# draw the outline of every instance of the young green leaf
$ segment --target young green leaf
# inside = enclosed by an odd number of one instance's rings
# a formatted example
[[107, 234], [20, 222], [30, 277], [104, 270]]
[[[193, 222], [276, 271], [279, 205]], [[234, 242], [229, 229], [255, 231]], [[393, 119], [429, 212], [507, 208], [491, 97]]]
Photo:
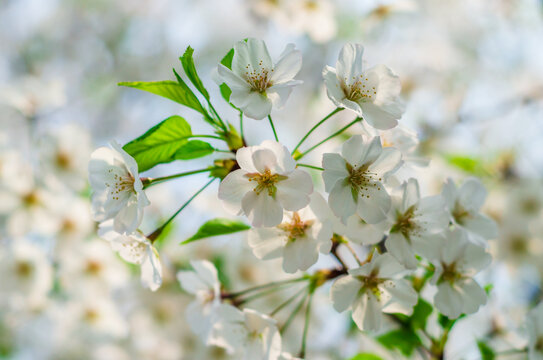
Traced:
[[349, 359], [352, 360], [383, 360], [381, 357], [370, 353], [360, 353]]
[[143, 82], [121, 82], [117, 84], [120, 86], [130, 87], [145, 91], [164, 97], [195, 110], [207, 117], [209, 117], [208, 113], [202, 106], [198, 99], [189, 87], [184, 82], [167, 80], [165, 81]]
[[209, 99], [209, 93], [205, 88], [200, 78], [197, 73], [194, 62], [193, 58], [193, 54], [194, 50], [189, 46], [186, 50], [182, 57], [179, 58], [181, 62], [184, 70], [187, 76], [191, 82], [202, 95], [207, 99]]
[[431, 313], [432, 313], [433, 309], [432, 305], [427, 302], [420, 297], [418, 302], [414, 308], [413, 313], [410, 318], [410, 322], [413, 329], [425, 329], [427, 320]]
[[[234, 49], [232, 48], [223, 58], [220, 63], [229, 69], [231, 69], [232, 65], [232, 62], [234, 54]], [[228, 103], [230, 98], [231, 93], [231, 89], [225, 84], [227, 83], [223, 83], [219, 86], [222, 97], [223, 97]]]
[[242, 222], [234, 220], [220, 218], [216, 218], [206, 222], [198, 229], [197, 233], [188, 239], [182, 242], [181, 244], [186, 244], [198, 240], [210, 237], [229, 234], [247, 230], [250, 229], [250, 226]]
[[482, 341], [477, 341], [477, 345], [481, 355], [481, 359], [484, 360], [493, 360], [497, 357], [494, 351], [489, 345]]
[[199, 140], [194, 140], [186, 142], [187, 143], [178, 148], [173, 157], [176, 160], [185, 160], [194, 159], [206, 156], [214, 152], [216, 150], [209, 143]]
[[378, 337], [376, 340], [384, 346], [390, 349], [396, 349], [406, 356], [410, 356], [413, 352], [415, 348], [421, 345], [421, 341], [419, 337], [412, 331], [405, 329], [397, 329], [384, 334]]
[[144, 134], [136, 139], [126, 144], [123, 148], [127, 153], [134, 157], [138, 165], [139, 171], [143, 172], [153, 167], [158, 164], [171, 162], [175, 159], [174, 155], [182, 146], [187, 144], [188, 140], [192, 134], [190, 126], [181, 116], [171, 116], [149, 130]]

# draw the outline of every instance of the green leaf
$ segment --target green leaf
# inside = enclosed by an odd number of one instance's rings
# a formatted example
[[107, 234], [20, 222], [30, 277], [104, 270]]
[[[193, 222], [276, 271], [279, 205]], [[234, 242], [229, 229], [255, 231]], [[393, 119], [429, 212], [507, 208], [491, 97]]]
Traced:
[[489, 174], [488, 170], [482, 160], [477, 158], [459, 154], [446, 154], [445, 157], [446, 161], [451, 165], [456, 167], [470, 174], [478, 176], [484, 176]]
[[421, 341], [419, 337], [413, 332], [409, 330], [405, 329], [397, 329], [377, 337], [377, 341], [378, 341], [384, 346], [390, 349], [396, 349], [406, 356], [410, 356], [413, 352], [415, 348], [421, 345]]
[[186, 50], [182, 57], [179, 58], [181, 62], [184, 70], [187, 76], [191, 82], [202, 95], [207, 99], [209, 99], [209, 93], [205, 88], [200, 78], [197, 73], [194, 62], [193, 58], [193, 54], [194, 50], [189, 46]]
[[383, 360], [381, 357], [370, 353], [359, 353], [349, 360]]
[[481, 359], [484, 360], [493, 360], [497, 357], [494, 351], [489, 345], [482, 341], [477, 341], [477, 345], [481, 355]]
[[431, 313], [432, 313], [433, 309], [432, 305], [427, 302], [420, 297], [417, 304], [414, 308], [413, 314], [411, 316], [411, 325], [413, 329], [425, 329], [427, 320]]
[[206, 222], [198, 229], [197, 233], [188, 239], [182, 242], [181, 244], [186, 244], [198, 240], [214, 236], [223, 235], [244, 231], [250, 229], [250, 226], [242, 222], [234, 220], [220, 218], [216, 218]]
[[214, 152], [216, 150], [208, 143], [203, 141], [197, 140], [193, 140], [187, 142], [187, 143], [178, 148], [173, 157], [176, 160], [185, 160], [194, 159], [206, 156]]
[[117, 84], [120, 86], [130, 87], [145, 91], [164, 97], [195, 110], [207, 117], [209, 117], [208, 113], [202, 106], [198, 99], [189, 87], [179, 78], [177, 82], [168, 80], [164, 81], [146, 82], [121, 82]]
[[181, 147], [187, 144], [189, 138], [192, 134], [190, 126], [181, 116], [171, 116], [149, 130], [144, 134], [136, 139], [126, 144], [123, 148], [130, 155], [135, 158], [140, 172], [146, 171], [158, 164], [171, 162], [175, 160], [174, 156]]
[[[223, 58], [220, 63], [226, 67], [231, 70], [233, 57], [234, 55], [234, 49], [232, 48]], [[230, 97], [231, 93], [231, 89], [225, 84], [227, 83], [223, 83], [219, 86], [222, 97], [228, 102], [229, 102]]]

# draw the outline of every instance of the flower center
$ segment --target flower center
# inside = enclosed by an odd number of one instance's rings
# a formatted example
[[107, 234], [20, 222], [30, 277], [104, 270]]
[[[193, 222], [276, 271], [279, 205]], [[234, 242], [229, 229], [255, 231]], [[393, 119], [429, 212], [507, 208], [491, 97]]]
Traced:
[[[124, 192], [134, 192], [134, 185], [135, 179], [130, 172], [126, 172], [126, 174], [122, 175], [115, 173], [113, 175], [113, 184], [105, 183], [106, 187], [110, 188], [110, 194], [114, 200], [119, 200], [119, 195]], [[113, 169], [109, 169], [109, 173], [113, 173]]]
[[[271, 74], [275, 69], [268, 70], [268, 69], [261, 68], [257, 70], [252, 67], [251, 64], [247, 64], [246, 67], [245, 77], [247, 82], [251, 85], [252, 90], [260, 93], [265, 94], [266, 89], [272, 86], [271, 78]], [[259, 63], [260, 68], [263, 63], [262, 59]]]
[[249, 178], [249, 181], [256, 181], [257, 183], [256, 187], [253, 190], [259, 195], [262, 191], [266, 190], [268, 193], [268, 195], [274, 197], [276, 193], [277, 189], [276, 187], [276, 183], [282, 180], [287, 179], [287, 177], [282, 175], [276, 174], [272, 174], [270, 170], [266, 169], [263, 173], [249, 173], [245, 175]]
[[370, 188], [374, 188], [380, 191], [381, 189], [380, 184], [378, 185], [377, 181], [381, 181], [383, 178], [377, 178], [377, 173], [371, 172], [368, 169], [368, 165], [364, 165], [357, 168], [348, 163], [346, 166], [349, 173], [348, 181], [353, 191], [353, 196], [358, 195], [368, 198], [370, 197], [369, 192]]
[[56, 158], [55, 160], [58, 167], [66, 170], [71, 168], [71, 160], [70, 155], [64, 152], [60, 151], [56, 153]]
[[385, 279], [382, 279], [377, 276], [378, 275], [373, 272], [368, 276], [359, 276], [357, 277], [358, 279], [362, 284], [363, 285], [360, 291], [362, 293], [366, 291], [369, 291], [379, 300], [381, 296], [382, 292], [378, 286], [385, 282]]
[[415, 233], [420, 230], [420, 226], [414, 221], [415, 215], [415, 207], [413, 204], [405, 213], [397, 215], [396, 222], [392, 228], [390, 232], [398, 232], [402, 233], [405, 237], [409, 239], [409, 235]]
[[306, 233], [306, 230], [310, 228], [314, 222], [314, 220], [302, 221], [298, 213], [299, 212], [294, 212], [290, 223], [282, 223], [277, 227], [282, 230], [286, 233], [288, 237], [288, 241], [294, 241], [297, 239], [305, 237]]
[[458, 280], [462, 278], [462, 274], [457, 271], [455, 262], [448, 264], [442, 262], [442, 265], [443, 271], [439, 282], [441, 282], [445, 281], [450, 283], [451, 285]]
[[456, 222], [457, 223], [461, 225], [463, 224], [463, 222], [471, 216], [470, 212], [462, 207], [459, 203], [456, 203], [452, 215]]
[[528, 243], [527, 239], [521, 236], [515, 236], [510, 239], [510, 246], [509, 246], [512, 252], [518, 254], [527, 254], [528, 252]]
[[369, 78], [365, 78], [364, 74], [362, 74], [357, 77], [353, 76], [351, 84], [346, 77], [342, 83], [342, 89], [348, 100], [356, 102], [364, 102], [371, 101], [376, 94], [376, 87], [370, 87], [367, 83]]
[[26, 261], [18, 261], [15, 266], [15, 270], [17, 275], [22, 278], [26, 278], [30, 276], [32, 274], [33, 268], [32, 264], [30, 262]]
[[102, 265], [98, 261], [92, 260], [88, 260], [86, 264], [85, 271], [88, 274], [94, 276], [98, 275], [101, 271], [102, 269]]

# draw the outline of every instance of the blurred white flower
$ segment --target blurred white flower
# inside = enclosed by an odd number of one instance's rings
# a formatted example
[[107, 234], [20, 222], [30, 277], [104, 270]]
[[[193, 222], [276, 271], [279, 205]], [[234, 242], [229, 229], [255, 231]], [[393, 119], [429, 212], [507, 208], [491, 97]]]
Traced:
[[246, 41], [240, 41], [235, 44], [231, 70], [222, 64], [218, 65], [218, 74], [232, 91], [230, 101], [242, 110], [246, 116], [259, 120], [264, 118], [270, 114], [273, 106], [280, 107], [285, 103], [294, 85], [301, 84], [301, 81], [292, 79], [300, 70], [302, 63], [301, 51], [295, 50], [293, 44], [288, 44], [277, 62], [274, 65], [264, 41], [250, 38]]
[[40, 146], [41, 164], [43, 169], [58, 179], [61, 184], [66, 185], [75, 190], [81, 190], [86, 186], [87, 172], [87, 165], [90, 157], [91, 149], [91, 140], [89, 132], [83, 128], [73, 123], [69, 123], [52, 133], [52, 132], [46, 136]]
[[115, 231], [122, 233], [129, 233], [135, 231], [141, 223], [143, 216], [143, 208], [150, 204], [143, 190], [143, 185], [139, 177], [137, 162], [122, 149], [118, 143], [112, 141], [111, 145], [112, 149], [105, 147], [99, 148], [92, 153], [89, 165], [89, 178], [93, 193], [92, 198], [93, 214], [96, 221], [104, 221], [112, 218]]
[[9, 235], [16, 236], [22, 236], [30, 232], [34, 232], [44, 235], [51, 235], [57, 230], [59, 225], [58, 220], [53, 211], [53, 207], [55, 203], [62, 199], [63, 194], [54, 193], [47, 184], [40, 182], [36, 180], [31, 166], [27, 160], [19, 154], [15, 152], [9, 152], [1, 157], [5, 160], [1, 170], [0, 193], [0, 215], [5, 216], [6, 220], [6, 229]]
[[477, 273], [489, 265], [492, 259], [490, 255], [483, 248], [468, 241], [464, 230], [460, 229], [445, 232], [443, 237], [437, 239], [438, 245], [435, 249], [435, 254], [429, 259], [435, 267], [435, 271], [431, 280], [431, 284], [437, 284], [438, 291], [434, 298], [435, 305], [440, 312], [450, 318], [457, 318], [462, 314], [471, 314], [476, 312], [480, 306], [486, 304], [487, 298], [485, 292], [473, 278]]
[[304, 171], [296, 169], [296, 164], [286, 147], [275, 141], [265, 140], [261, 145], [241, 148], [236, 152], [236, 159], [240, 168], [230, 173], [221, 183], [219, 189], [219, 197], [227, 210], [237, 215], [245, 214], [253, 226], [260, 227], [271, 227], [280, 224], [283, 218], [283, 210], [297, 211], [309, 204], [309, 196], [313, 191], [313, 184], [310, 176]]
[[486, 245], [486, 240], [496, 238], [498, 234], [497, 224], [492, 220], [479, 212], [486, 199], [487, 192], [483, 184], [477, 178], [470, 178], [465, 180], [461, 187], [457, 188], [453, 180], [449, 178], [443, 187], [442, 193], [454, 224], [467, 231], [468, 237], [470, 240], [480, 245]]
[[333, 234], [332, 229], [332, 214], [324, 198], [319, 193], [312, 193], [309, 205], [301, 210], [293, 212], [284, 212], [283, 223], [271, 228], [252, 228], [248, 235], [248, 242], [257, 258], [265, 260], [277, 258], [282, 258], [284, 271], [290, 273], [300, 270], [304, 271], [317, 262], [319, 252], [326, 253], [330, 251], [332, 244], [331, 238]]
[[101, 224], [98, 232], [101, 237], [109, 242], [113, 250], [117, 252], [126, 261], [135, 264], [140, 265], [141, 271], [141, 279], [142, 285], [152, 291], [156, 291], [162, 284], [162, 267], [158, 252], [149, 240], [138, 230], [128, 234], [120, 234], [114, 230], [113, 220], [109, 220]]
[[3, 245], [0, 249], [0, 272], [2, 276], [0, 283], [0, 303], [4, 306], [11, 306], [18, 309], [26, 309], [30, 310], [35, 309], [43, 305], [47, 299], [47, 296], [53, 285], [53, 271], [52, 264], [43, 250], [23, 238], [18, 238], [9, 245]]
[[177, 277], [183, 289], [189, 293], [195, 295], [196, 299], [187, 306], [185, 312], [188, 323], [194, 333], [207, 345], [211, 345], [215, 344], [213, 340], [213, 327], [218, 319], [218, 312], [221, 306], [221, 301], [220, 284], [217, 270], [213, 264], [208, 261], [202, 260], [190, 261], [193, 271], [182, 271], [178, 272]]
[[336, 216], [340, 217], [344, 223], [356, 212], [364, 221], [373, 224], [383, 221], [391, 205], [391, 200], [383, 184], [387, 177], [398, 169], [402, 163], [401, 154], [398, 150], [391, 148], [382, 148], [380, 138], [365, 139], [359, 135], [355, 135], [343, 144], [341, 155], [336, 153], [324, 153], [322, 163], [324, 170], [322, 175], [325, 183], [325, 190], [330, 194], [328, 200], [331, 208]]
[[63, 81], [59, 79], [54, 79], [46, 82], [42, 77], [27, 76], [19, 79], [16, 85], [10, 86], [4, 86], [0, 87], [0, 102], [10, 106], [20, 111], [24, 116], [31, 117], [41, 112], [48, 111], [61, 106], [66, 103], [65, 85]]
[[435, 235], [447, 229], [449, 222], [449, 215], [446, 210], [443, 198], [439, 195], [427, 197], [421, 199], [418, 181], [412, 178], [403, 184], [403, 192], [401, 198], [397, 197], [393, 197], [393, 208], [389, 215], [390, 220], [392, 224], [390, 233], [385, 243], [387, 250], [405, 266], [410, 269], [415, 269], [418, 263], [414, 254], [434, 254], [431, 250], [437, 244]]
[[396, 126], [404, 111], [404, 106], [400, 98], [401, 85], [398, 77], [387, 67], [383, 65], [377, 65], [365, 71], [362, 60], [364, 46], [357, 44], [345, 44], [341, 51], [335, 69], [329, 66], [324, 67], [323, 74], [328, 96], [333, 103], [338, 107], [350, 109], [363, 118], [372, 126], [379, 129], [389, 129]]
[[516, 219], [520, 221], [533, 220], [539, 217], [543, 209], [543, 181], [540, 179], [527, 179], [518, 182], [511, 186], [511, 190], [508, 194], [506, 213], [506, 217]]
[[406, 269], [390, 254], [380, 255], [375, 251], [371, 261], [356, 269], [349, 270], [347, 275], [340, 278], [333, 283], [331, 290], [331, 300], [336, 311], [342, 312], [348, 309], [352, 309], [352, 318], [360, 330], [371, 331], [377, 331], [381, 328], [383, 320], [383, 313], [399, 313], [410, 315], [418, 299], [417, 294], [408, 281], [402, 278]]
[[321, 43], [325, 43], [332, 39], [337, 34], [337, 26], [335, 16], [335, 7], [331, 1], [327, 0], [288, 0], [284, 3], [287, 18], [279, 18], [287, 21], [279, 23], [298, 33], [307, 34], [314, 42]]
[[526, 319], [526, 325], [528, 332], [528, 356], [529, 360], [543, 360], [543, 303], [541, 302], [527, 314]]
[[72, 295], [76, 295], [85, 292], [106, 293], [113, 289], [118, 289], [126, 285], [128, 274], [126, 267], [114, 254], [106, 243], [97, 238], [87, 241], [77, 240], [69, 250], [71, 251], [64, 251], [58, 258], [59, 266], [58, 271], [59, 283], [65, 291]]
[[216, 335], [217, 345], [219, 343], [231, 353], [241, 353], [240, 360], [278, 360], [281, 354], [281, 338], [274, 319], [251, 309], [245, 309], [241, 311], [234, 307], [229, 305], [222, 305], [220, 312], [220, 319], [216, 325]]

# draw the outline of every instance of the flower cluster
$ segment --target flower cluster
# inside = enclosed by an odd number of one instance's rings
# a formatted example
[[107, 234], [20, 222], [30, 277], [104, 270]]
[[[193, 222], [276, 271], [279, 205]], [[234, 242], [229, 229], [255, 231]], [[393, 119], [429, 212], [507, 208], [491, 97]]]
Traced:
[[[293, 78], [301, 69], [301, 53], [289, 45], [274, 65], [263, 41], [252, 38], [238, 42], [218, 66], [222, 95], [243, 115], [259, 120], [268, 117], [276, 140], [265, 140], [259, 145], [246, 145], [242, 127], [237, 131], [225, 123], [211, 104], [208, 93], [191, 67], [192, 53], [186, 52], [181, 61], [190, 81], [208, 101], [211, 112], [203, 114], [230, 149], [233, 157], [215, 161], [215, 166], [209, 169], [211, 178], [221, 178], [217, 197], [231, 214], [246, 217], [250, 224], [248, 243], [256, 257], [263, 260], [281, 259], [284, 272], [310, 271], [301, 278], [286, 280], [280, 284], [307, 282], [308, 310], [313, 294], [325, 283], [333, 281], [329, 297], [338, 313], [350, 309], [354, 323], [363, 331], [380, 331], [388, 318], [394, 319], [399, 313], [409, 317], [426, 295], [421, 291], [433, 285], [437, 289], [432, 302], [439, 312], [450, 319], [475, 312], [486, 303], [486, 293], [473, 277], [490, 263], [486, 241], [497, 236], [494, 222], [479, 212], [487, 196], [483, 185], [475, 178], [466, 180], [459, 188], [449, 178], [440, 194], [422, 197], [418, 179], [401, 177], [401, 169], [406, 165], [425, 166], [424, 161], [413, 161], [417, 140], [407, 129], [396, 127], [404, 110], [399, 79], [387, 66], [379, 65], [366, 70], [362, 63], [363, 46], [349, 43], [341, 50], [335, 69], [327, 66], [322, 73], [329, 99], [338, 107], [314, 127], [291, 152], [278, 139], [271, 114], [273, 109], [283, 106], [292, 90], [300, 81]], [[161, 179], [138, 178], [138, 162], [149, 169], [149, 164], [165, 162], [160, 152], [140, 158], [139, 151], [145, 147], [160, 146], [158, 133], [173, 121], [169, 119], [122, 148], [114, 142], [110, 148], [100, 148], [93, 153], [89, 167], [95, 219], [101, 222], [100, 233], [125, 260], [141, 265], [143, 284], [155, 291], [161, 284], [161, 266], [153, 243], [168, 223], [183, 209], [185, 205], [165, 224], [146, 238], [139, 229], [144, 208], [149, 202], [143, 190], [145, 185], [179, 176], [175, 175]], [[231, 293], [220, 283], [217, 269], [209, 261], [192, 261], [193, 271], [180, 271], [178, 278], [184, 290], [197, 298], [187, 308], [187, 318], [192, 329], [205, 344], [219, 347], [238, 358], [275, 360], [285, 356], [277, 321], [268, 315], [244, 306], [251, 298], [246, 295], [260, 288]], [[356, 118], [339, 131], [305, 152], [296, 151], [316, 128], [343, 109], [351, 110]], [[322, 153], [322, 167], [301, 163], [300, 159], [320, 145], [355, 125], [360, 127], [341, 147], [341, 151]], [[319, 261], [319, 254], [336, 258], [339, 268], [311, 270]], [[307, 171], [319, 171], [325, 188], [323, 193]], [[201, 230], [208, 236], [222, 234], [221, 230], [204, 225]], [[348, 265], [341, 252], [347, 248], [357, 263]], [[305, 357], [306, 327], [300, 354]], [[438, 355], [443, 348], [430, 350]]]

